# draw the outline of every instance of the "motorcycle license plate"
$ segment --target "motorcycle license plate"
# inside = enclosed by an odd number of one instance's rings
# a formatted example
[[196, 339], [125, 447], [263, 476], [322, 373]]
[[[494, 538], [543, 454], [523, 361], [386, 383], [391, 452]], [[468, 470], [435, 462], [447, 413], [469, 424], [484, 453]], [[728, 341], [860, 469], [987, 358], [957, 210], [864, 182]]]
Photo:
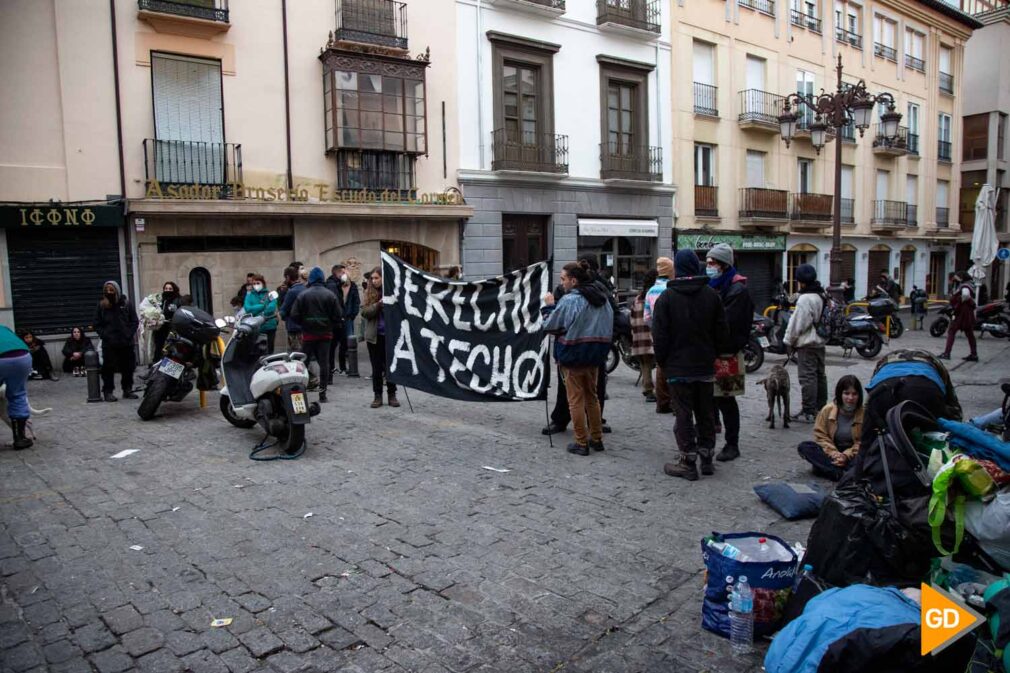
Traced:
[[293, 411], [297, 414], [302, 414], [307, 413], [307, 407], [304, 393], [292, 393], [291, 398]]
[[163, 358], [159, 367], [159, 371], [175, 379], [179, 379], [181, 376], [185, 368], [183, 364], [174, 361], [168, 358]]
[[758, 339], [759, 343], [762, 348], [766, 348], [769, 347], [770, 343], [767, 337], [766, 337], [760, 336], [762, 337], [758, 337]]

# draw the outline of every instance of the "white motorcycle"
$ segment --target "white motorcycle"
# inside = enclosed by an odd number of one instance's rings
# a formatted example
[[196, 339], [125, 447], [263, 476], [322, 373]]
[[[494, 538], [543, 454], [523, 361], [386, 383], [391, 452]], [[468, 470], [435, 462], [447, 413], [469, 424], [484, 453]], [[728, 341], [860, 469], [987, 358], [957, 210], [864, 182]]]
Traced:
[[232, 333], [224, 352], [221, 367], [224, 385], [220, 395], [220, 409], [226, 420], [236, 427], [249, 429], [259, 425], [268, 436], [276, 439], [275, 444], [265, 445], [265, 440], [252, 452], [254, 460], [258, 452], [273, 447], [279, 448], [279, 457], [291, 458], [300, 455], [305, 450], [305, 427], [320, 410], [319, 403], [309, 403], [307, 393], [309, 374], [305, 354], [298, 352], [267, 355], [266, 336], [261, 338], [259, 330], [265, 320], [261, 317], [245, 316], [236, 323], [234, 318], [219, 319], [216, 324], [223, 329], [232, 327]]

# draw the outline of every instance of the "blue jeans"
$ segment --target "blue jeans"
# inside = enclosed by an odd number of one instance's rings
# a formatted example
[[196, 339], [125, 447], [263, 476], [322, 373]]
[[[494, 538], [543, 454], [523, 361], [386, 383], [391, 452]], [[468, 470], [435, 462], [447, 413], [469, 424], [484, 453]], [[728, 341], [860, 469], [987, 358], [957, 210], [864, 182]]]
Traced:
[[30, 354], [26, 351], [24, 355], [14, 357], [0, 358], [0, 384], [6, 384], [6, 398], [8, 402], [8, 415], [10, 419], [28, 419], [30, 415], [30, 408], [27, 397], [26, 384], [32, 370], [32, 359]]
[[990, 425], [1000, 424], [1003, 420], [1003, 412], [1002, 407], [986, 414], [975, 417], [970, 420], [970, 423], [975, 426], [983, 429]]

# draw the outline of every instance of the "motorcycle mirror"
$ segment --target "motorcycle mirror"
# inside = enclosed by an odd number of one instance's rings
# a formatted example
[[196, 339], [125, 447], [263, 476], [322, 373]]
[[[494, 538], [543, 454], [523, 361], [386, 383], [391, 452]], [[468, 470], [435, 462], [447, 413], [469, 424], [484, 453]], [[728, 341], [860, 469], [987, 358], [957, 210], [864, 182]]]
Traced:
[[224, 319], [220, 318], [219, 318], [215, 320], [215, 325], [219, 328], [225, 328], [228, 324]]

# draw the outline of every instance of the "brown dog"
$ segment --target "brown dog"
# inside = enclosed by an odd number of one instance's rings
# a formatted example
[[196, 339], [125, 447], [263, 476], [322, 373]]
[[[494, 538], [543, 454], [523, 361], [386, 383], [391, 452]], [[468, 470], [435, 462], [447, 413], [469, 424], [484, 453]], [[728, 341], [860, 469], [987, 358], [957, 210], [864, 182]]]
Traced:
[[790, 406], [790, 378], [788, 373], [782, 365], [774, 365], [766, 379], [758, 381], [757, 385], [764, 386], [767, 396], [769, 412], [766, 420], [770, 422], [770, 428], [775, 429], [775, 404], [778, 400], [778, 409], [782, 417], [782, 428], [789, 428]]

